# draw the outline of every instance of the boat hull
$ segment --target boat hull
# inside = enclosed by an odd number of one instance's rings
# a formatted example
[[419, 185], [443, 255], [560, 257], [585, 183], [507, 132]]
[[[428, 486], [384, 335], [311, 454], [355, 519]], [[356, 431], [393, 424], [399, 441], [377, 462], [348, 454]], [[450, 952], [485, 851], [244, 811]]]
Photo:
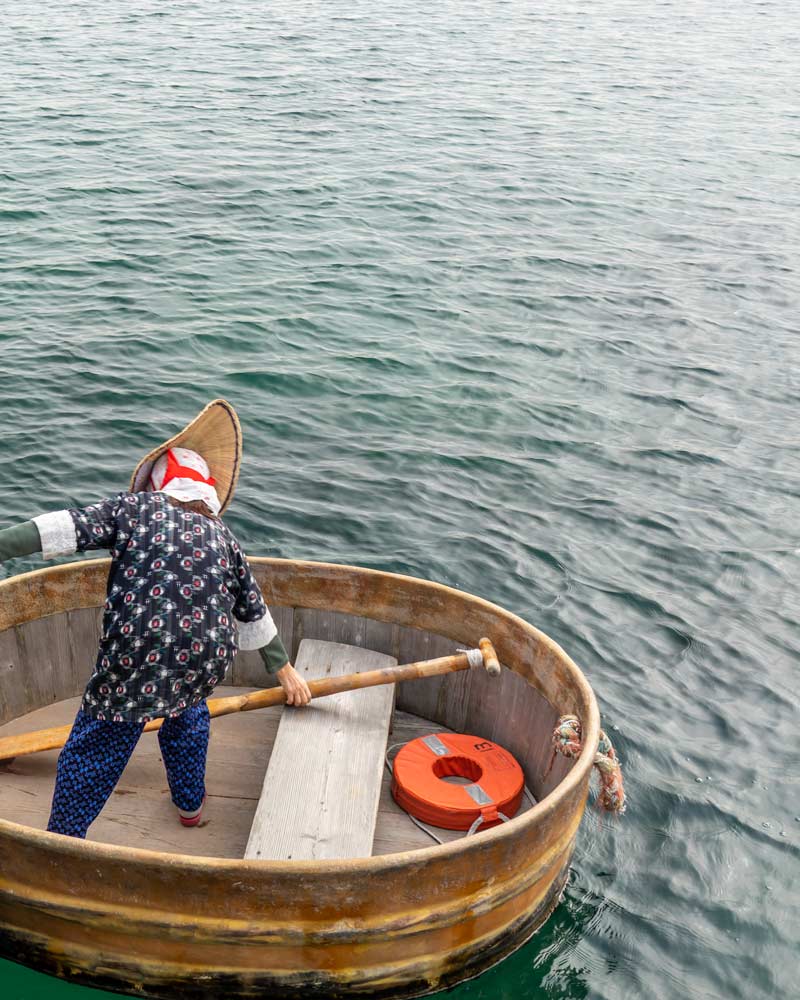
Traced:
[[[513, 821], [451, 844], [363, 859], [319, 862], [253, 862], [162, 853], [75, 840], [0, 819], [0, 955], [67, 979], [135, 996], [200, 998], [218, 994], [231, 998], [274, 995], [286, 998], [413, 997], [457, 984], [484, 971], [527, 941], [554, 908], [564, 885], [585, 801], [599, 722], [593, 694], [577, 667], [554, 642], [508, 611], [467, 594], [421, 580], [352, 567], [253, 559], [271, 605], [350, 616], [390, 626], [385, 642], [401, 642], [397, 629], [411, 628], [473, 646], [484, 633], [491, 636], [508, 674], [516, 705], [484, 735], [507, 745], [502, 725], [524, 726], [527, 718], [538, 722], [526, 736], [530, 750], [525, 773], [538, 784], [539, 803]], [[0, 630], [16, 629], [43, 616], [96, 605], [103, 601], [107, 560], [61, 566], [0, 583]], [[542, 704], [552, 712], [575, 711], [583, 720], [587, 749], [551, 789], [545, 769], [550, 737], [543, 724]], [[526, 716], [524, 700], [531, 691], [531, 716]], [[472, 697], [481, 700], [482, 676]], [[439, 688], [437, 705], [447, 704]]]

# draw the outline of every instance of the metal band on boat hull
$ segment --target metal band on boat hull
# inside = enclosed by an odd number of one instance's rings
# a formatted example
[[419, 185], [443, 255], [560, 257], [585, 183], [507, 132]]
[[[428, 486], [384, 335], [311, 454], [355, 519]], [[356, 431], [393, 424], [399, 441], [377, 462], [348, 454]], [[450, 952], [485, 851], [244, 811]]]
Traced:
[[[177, 996], [189, 1000], [205, 1000], [210, 995], [249, 998], [278, 995], [287, 1000], [310, 1000], [323, 997], [332, 1000], [369, 996], [379, 1000], [403, 1000], [447, 988], [479, 975], [518, 949], [534, 934], [556, 906], [567, 880], [573, 845], [554, 875], [550, 870], [516, 902], [531, 906], [508, 922], [493, 921], [497, 926], [467, 944], [439, 953], [429, 950], [439, 942], [430, 939], [431, 930], [418, 932], [426, 934], [426, 954], [373, 967], [365, 962], [369, 955], [358, 953], [364, 965], [332, 968], [329, 954], [324, 957], [328, 967], [315, 966], [315, 947], [302, 951], [309, 956], [306, 970], [287, 969], [281, 972], [265, 963], [279, 960], [280, 950], [267, 947], [263, 955], [265, 964], [259, 969], [252, 964], [233, 973], [229, 967], [161, 962], [132, 961], [129, 951], [112, 957], [102, 946], [62, 949], [62, 944], [38, 930], [4, 930], [0, 937], [0, 953], [7, 958], [84, 985], [168, 1000]], [[402, 951], [403, 943], [387, 937], [381, 950], [384, 957]], [[539, 892], [543, 880], [547, 883], [544, 893]], [[316, 946], [331, 948], [320, 940]]]

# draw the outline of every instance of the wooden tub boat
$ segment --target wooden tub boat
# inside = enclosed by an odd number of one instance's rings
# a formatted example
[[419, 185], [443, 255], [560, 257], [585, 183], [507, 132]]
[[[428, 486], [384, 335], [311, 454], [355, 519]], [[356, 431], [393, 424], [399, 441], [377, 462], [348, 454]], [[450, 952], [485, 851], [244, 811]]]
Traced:
[[[509, 821], [467, 837], [453, 832], [438, 845], [416, 828], [382, 788], [371, 857], [248, 861], [242, 859], [281, 708], [215, 720], [209, 755], [207, 825], [187, 832], [174, 821], [153, 736], [144, 735], [124, 777], [85, 842], [45, 832], [57, 751], [18, 759], [0, 773], [0, 955], [91, 986], [149, 997], [413, 997], [448, 987], [483, 972], [527, 941], [555, 907], [562, 891], [587, 795], [600, 722], [594, 694], [578, 668], [558, 645], [523, 619], [475, 596], [423, 580], [349, 566], [253, 558], [253, 567], [290, 655], [307, 639], [333, 641], [389, 655], [403, 663], [449, 654], [490, 635], [504, 669], [496, 679], [480, 669], [397, 685], [391, 743], [450, 730], [493, 740], [517, 757], [536, 802]], [[95, 658], [109, 559], [62, 564], [0, 582], [0, 736], [70, 721]], [[575, 713], [583, 724], [584, 748], [578, 759], [552, 758], [551, 735], [559, 715]], [[265, 675], [258, 654], [240, 652], [226, 680], [241, 691], [264, 686]]]

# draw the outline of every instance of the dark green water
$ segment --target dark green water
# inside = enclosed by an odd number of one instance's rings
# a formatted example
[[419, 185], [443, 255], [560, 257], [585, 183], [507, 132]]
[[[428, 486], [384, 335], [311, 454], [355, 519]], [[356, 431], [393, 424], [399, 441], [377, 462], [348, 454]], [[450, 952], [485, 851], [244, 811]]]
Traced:
[[[797, 434], [800, 230], [800, 20], [793, 0], [732, 5], [635, 0], [479, 3], [196, 2], [33, 1], [0, 10], [0, 410], [3, 426], [2, 525], [123, 489], [138, 458], [219, 395], [237, 405], [245, 431], [244, 473], [228, 520], [252, 554], [344, 561], [432, 578], [489, 598], [530, 619], [561, 643], [588, 675], [625, 765], [631, 808], [620, 822], [586, 812], [565, 900], [536, 939], [497, 969], [453, 992], [455, 998], [767, 998], [797, 996], [800, 810], [797, 702], [800, 461]], [[78, 1000], [96, 993], [0, 962], [3, 1000]]]

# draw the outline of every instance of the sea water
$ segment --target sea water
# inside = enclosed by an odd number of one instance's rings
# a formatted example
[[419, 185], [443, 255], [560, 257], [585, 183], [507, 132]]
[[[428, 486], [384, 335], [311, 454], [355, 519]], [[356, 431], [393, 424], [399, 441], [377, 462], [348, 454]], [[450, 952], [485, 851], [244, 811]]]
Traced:
[[[251, 554], [348, 562], [430, 578], [488, 598], [532, 621], [563, 646], [589, 678], [625, 768], [630, 806], [622, 820], [586, 810], [564, 899], [536, 938], [503, 964], [451, 994], [457, 998], [768, 998], [797, 996], [799, 842], [797, 672], [800, 496], [798, 334], [800, 242], [800, 18], [793, 0], [731, 4], [658, 0], [342, 3], [181, 0], [29, 0], [0, 10], [0, 388], [2, 525], [125, 489], [136, 460], [220, 395], [236, 405], [244, 428], [244, 463], [229, 521]], [[0, 963], [4, 1000], [87, 1000], [98, 993], [10, 963]], [[43, 565], [34, 557], [4, 568], [5, 574]]]

